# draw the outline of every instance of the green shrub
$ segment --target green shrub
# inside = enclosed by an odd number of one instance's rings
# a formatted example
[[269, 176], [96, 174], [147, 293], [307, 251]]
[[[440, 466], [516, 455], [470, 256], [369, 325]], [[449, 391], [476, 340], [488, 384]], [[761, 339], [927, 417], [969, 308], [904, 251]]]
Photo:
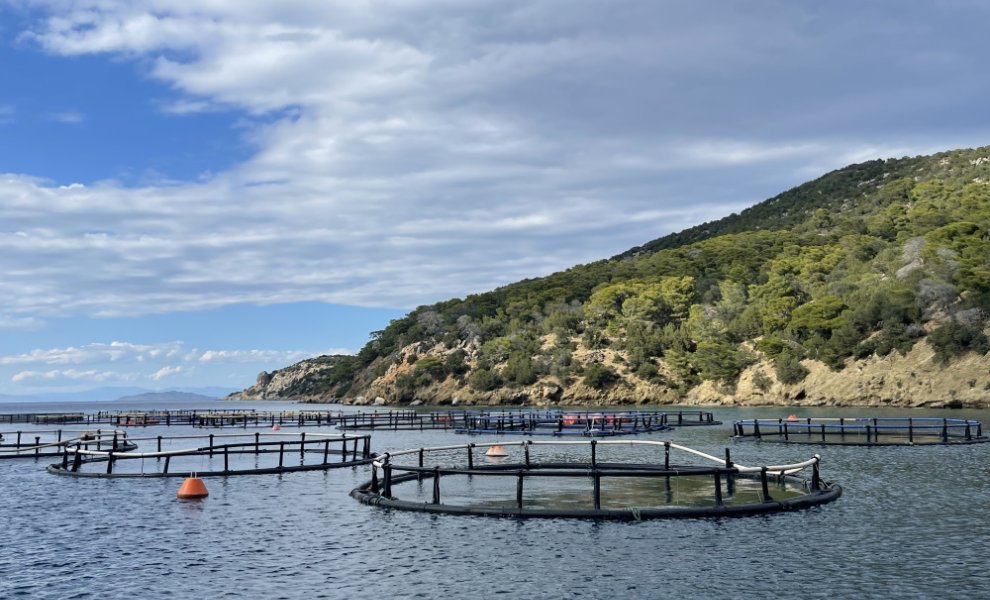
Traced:
[[528, 355], [519, 352], [511, 354], [502, 372], [502, 379], [508, 383], [515, 385], [528, 385], [534, 383], [537, 379], [537, 375], [531, 359]]
[[874, 353], [881, 357], [886, 356], [896, 349], [902, 356], [908, 353], [923, 331], [916, 325], [907, 326], [898, 322], [887, 322], [877, 335], [861, 343], [855, 354], [859, 357], [864, 357]]
[[783, 383], [790, 385], [798, 383], [804, 380], [810, 371], [800, 363], [800, 358], [788, 352], [784, 352], [777, 357], [774, 362], [775, 372], [778, 380]]
[[399, 402], [403, 402], [413, 400], [416, 386], [415, 379], [410, 373], [404, 373], [397, 376], [395, 382], [396, 397]]
[[491, 391], [500, 385], [500, 380], [497, 374], [489, 369], [485, 368], [475, 368], [468, 378], [468, 385], [473, 389], [479, 391]]
[[960, 356], [970, 351], [985, 355], [990, 349], [990, 342], [979, 325], [966, 325], [950, 320], [940, 326], [929, 334], [927, 339], [935, 350], [935, 358], [941, 364], [947, 364], [952, 358]]
[[507, 360], [512, 350], [512, 341], [507, 337], [502, 336], [491, 339], [483, 344], [481, 350], [482, 355], [494, 363], [498, 363]]
[[442, 381], [446, 376], [445, 359], [438, 356], [428, 356], [418, 360], [413, 371], [417, 385], [426, 385], [433, 381]]
[[616, 372], [609, 367], [599, 363], [592, 363], [585, 368], [583, 383], [588, 386], [597, 389], [604, 389], [618, 380], [618, 376]]
[[715, 342], [698, 342], [693, 361], [698, 372], [702, 379], [729, 382], [735, 381], [741, 372], [747, 365], [752, 363], [752, 358], [747, 354], [731, 344]]
[[466, 361], [466, 355], [465, 351], [461, 349], [457, 349], [446, 356], [444, 367], [446, 372], [451, 375], [458, 376], [462, 375], [467, 372], [468, 368]]
[[773, 380], [762, 371], [757, 371], [753, 377], [753, 385], [759, 390], [766, 393], [772, 387]]
[[609, 344], [608, 336], [602, 331], [597, 329], [589, 328], [582, 334], [582, 339], [586, 347], [592, 349], [599, 349], [607, 347]]
[[639, 364], [635, 371], [635, 374], [642, 379], [649, 381], [657, 377], [659, 372], [657, 366], [649, 362], [644, 362]]

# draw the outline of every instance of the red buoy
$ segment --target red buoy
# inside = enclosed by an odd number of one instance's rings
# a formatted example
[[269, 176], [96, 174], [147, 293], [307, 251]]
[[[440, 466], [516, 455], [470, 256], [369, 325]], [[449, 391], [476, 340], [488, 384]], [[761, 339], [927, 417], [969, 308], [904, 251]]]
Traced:
[[279, 424], [275, 424], [273, 425], [272, 425], [271, 429], [275, 431], [279, 431], [281, 428]]
[[178, 499], [199, 499], [207, 497], [209, 493], [202, 479], [197, 477], [189, 477], [184, 480], [177, 493]]

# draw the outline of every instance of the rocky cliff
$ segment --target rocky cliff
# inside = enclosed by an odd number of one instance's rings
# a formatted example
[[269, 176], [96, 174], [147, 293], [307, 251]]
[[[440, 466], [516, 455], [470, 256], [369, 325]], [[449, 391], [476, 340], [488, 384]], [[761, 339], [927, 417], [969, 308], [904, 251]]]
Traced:
[[270, 372], [259, 373], [253, 386], [241, 391], [229, 395], [224, 399], [233, 400], [295, 400], [307, 402], [338, 402], [337, 394], [341, 393], [340, 381], [349, 379], [351, 372], [347, 369], [353, 357], [336, 355], [332, 356], [326, 355], [305, 360], [285, 368]]
[[990, 355], [970, 353], [947, 364], [939, 363], [931, 346], [922, 339], [905, 356], [895, 351], [884, 357], [874, 356], [861, 360], [848, 359], [845, 368], [837, 372], [817, 360], [802, 360], [809, 373], [801, 383], [788, 385], [777, 380], [772, 363], [757, 351], [752, 351], [758, 360], [745, 369], [734, 386], [707, 381], [688, 390], [644, 380], [624, 368], [627, 361], [621, 352], [579, 349], [574, 358], [586, 367], [596, 362], [613, 368], [621, 378], [601, 389], [589, 386], [580, 378], [565, 380], [546, 376], [524, 386], [502, 386], [484, 392], [472, 388], [464, 377], [452, 376], [406, 391], [396, 382], [416, 369], [407, 357], [444, 357], [455, 351], [439, 345], [426, 350], [414, 344], [403, 349], [403, 359], [385, 369], [382, 375], [343, 394], [326, 390], [325, 379], [334, 362], [326, 357], [313, 359], [270, 373], [261, 373], [255, 385], [227, 398], [244, 400], [289, 399], [310, 402], [339, 402], [358, 405], [492, 405], [566, 406], [571, 405], [662, 405], [667, 404], [745, 406], [774, 405], [799, 406], [861, 406], [990, 408]]

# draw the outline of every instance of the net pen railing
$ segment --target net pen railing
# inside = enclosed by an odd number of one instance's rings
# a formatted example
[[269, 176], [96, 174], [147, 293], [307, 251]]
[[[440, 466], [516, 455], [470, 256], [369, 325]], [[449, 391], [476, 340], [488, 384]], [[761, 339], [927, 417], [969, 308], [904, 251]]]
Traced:
[[423, 412], [411, 410], [394, 410], [390, 411], [359, 412], [342, 414], [338, 420], [337, 427], [342, 430], [381, 430], [404, 431], [447, 430], [462, 426], [469, 412], [460, 410], [456, 411], [437, 411]]
[[0, 459], [9, 458], [23, 458], [61, 456], [65, 447], [76, 446], [96, 450], [132, 450], [138, 448], [132, 439], [128, 437], [127, 432], [119, 430], [80, 430], [59, 428], [61, 429], [41, 429], [0, 432]]
[[348, 413], [340, 411], [286, 411], [282, 412], [262, 411], [253, 411], [244, 413], [228, 412], [206, 412], [195, 415], [190, 424], [194, 427], [201, 428], [260, 428], [267, 427], [292, 428], [335, 426], [341, 422], [341, 418]]
[[[136, 437], [130, 440], [144, 444], [154, 444], [155, 450], [138, 452], [100, 451], [67, 445], [63, 450], [61, 463], [51, 465], [47, 468], [51, 473], [88, 477], [168, 477], [191, 476], [194, 472], [198, 477], [261, 474], [313, 470], [322, 470], [368, 464], [374, 457], [369, 435], [329, 434], [310, 432], [255, 432], [247, 434], [234, 433]], [[187, 440], [208, 440], [207, 446], [169, 449], [163, 446]], [[140, 469], [120, 470], [121, 465], [133, 464], [140, 460]], [[239, 459], [246, 456], [256, 456], [250, 465]], [[145, 468], [153, 460], [153, 469]], [[265, 464], [257, 462], [263, 457]], [[287, 463], [294, 458], [295, 464]]]
[[[627, 435], [671, 429], [671, 423], [684, 422], [685, 415], [681, 414], [679, 418], [663, 412], [647, 411], [527, 411], [483, 412], [465, 415], [463, 425], [454, 430], [458, 433], [476, 434], [533, 435], [564, 436], [610, 436]], [[704, 423], [704, 419], [690, 415], [687, 420], [692, 423]]]
[[51, 413], [0, 413], [0, 423], [21, 423], [43, 425], [106, 425], [116, 427], [170, 426], [217, 427], [258, 427], [276, 425], [287, 427], [334, 425], [341, 414], [348, 414], [343, 411], [317, 410], [300, 410], [270, 411], [251, 409], [212, 408], [208, 409], [166, 409], [99, 411], [91, 413], [77, 412]]
[[832, 417], [800, 418], [790, 417], [773, 419], [753, 419], [737, 421], [733, 424], [733, 436], [737, 439], [751, 439], [800, 443], [814, 443], [864, 445], [905, 445], [971, 443], [987, 441], [982, 430], [982, 424], [979, 420], [932, 417]]
[[[747, 514], [803, 507], [835, 500], [841, 493], [841, 488], [823, 481], [820, 471], [820, 455], [795, 463], [760, 466], [748, 466], [732, 462], [729, 448], [719, 457], [668, 441], [639, 440], [631, 441], [593, 440], [583, 441], [535, 441], [476, 443], [410, 449], [384, 453], [372, 461], [372, 480], [351, 492], [353, 496], [364, 503], [418, 511], [462, 514], [605, 518], [650, 518]], [[607, 507], [603, 505], [603, 481], [623, 479], [655, 480], [659, 478], [666, 480], [667, 491], [671, 490], [671, 480], [692, 478], [696, 485], [707, 485], [710, 502], [702, 505], [686, 506]], [[515, 478], [515, 502], [497, 507], [467, 504], [448, 505], [443, 503], [442, 480], [452, 476], [475, 478]], [[531, 482], [560, 478], [589, 481], [590, 507], [575, 509], [534, 508], [527, 505], [526, 492]], [[656, 449], [662, 452], [662, 460], [635, 463], [602, 461], [600, 451], [622, 445]], [[548, 447], [561, 447], [573, 450], [587, 448], [584, 460], [537, 461], [534, 453]], [[421, 501], [396, 498], [395, 489], [409, 482], [432, 481], [432, 491]], [[727, 497], [733, 497], [736, 481], [742, 478], [758, 484], [758, 502], [732, 504]], [[484, 449], [515, 449], [521, 461], [483, 464]], [[773, 482], [800, 487], [806, 492], [797, 497], [792, 491], [787, 498], [775, 498], [770, 491]], [[670, 460], [672, 453], [688, 455], [702, 464], [679, 464]]]

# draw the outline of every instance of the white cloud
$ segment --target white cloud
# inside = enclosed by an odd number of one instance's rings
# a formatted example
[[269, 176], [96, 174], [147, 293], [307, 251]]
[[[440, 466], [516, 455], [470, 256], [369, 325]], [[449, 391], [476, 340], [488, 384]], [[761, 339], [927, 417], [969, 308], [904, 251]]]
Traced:
[[68, 110], [70, 111], [63, 111], [51, 113], [48, 117], [54, 121], [65, 124], [75, 124], [82, 123], [86, 118], [85, 114], [78, 111]]
[[35, 330], [44, 327], [44, 321], [30, 316], [24, 317], [13, 317], [0, 314], [0, 330]]
[[179, 342], [155, 345], [145, 345], [114, 341], [110, 343], [93, 343], [76, 347], [37, 349], [27, 353], [12, 355], [0, 356], [0, 365], [33, 365], [92, 364], [110, 362], [141, 362], [146, 357], [158, 359], [176, 357], [184, 352], [183, 345]]
[[161, 108], [164, 112], [179, 115], [184, 115], [218, 110], [220, 108], [206, 101], [198, 100], [179, 99], [160, 103]]
[[[982, 109], [982, 70], [962, 34], [948, 41], [927, 33], [928, 16], [907, 8], [895, 18], [869, 6], [805, 7], [792, 3], [732, 4], [714, 11], [698, 3], [489, 0], [469, 3], [389, 0], [329, 3], [276, 0], [139, 1], [51, 0], [31, 2], [48, 14], [21, 37], [56, 55], [104, 54], [131, 59], [177, 94], [158, 103], [173, 115], [233, 109], [249, 113], [245, 134], [258, 151], [240, 165], [202, 180], [126, 187], [112, 182], [66, 186], [19, 174], [0, 176], [0, 299], [11, 322], [65, 315], [115, 316], [206, 309], [230, 304], [316, 301], [373, 306], [410, 306], [476, 291], [618, 253], [669, 232], [728, 214], [846, 162], [937, 147], [985, 143], [971, 123], [926, 134], [918, 124], [946, 95], [969, 98]], [[880, 114], [894, 125], [874, 130]], [[911, 123], [912, 136], [896, 123]]]
[[245, 350], [208, 350], [199, 356], [198, 361], [202, 363], [209, 363], [222, 362], [227, 363], [246, 362], [253, 363], [264, 362], [276, 364], [289, 364], [310, 357], [310, 353], [298, 351]]
[[[275, 369], [321, 353], [292, 350], [233, 349], [202, 350], [179, 342], [148, 344], [115, 341], [58, 348], [37, 349], [27, 352], [0, 356], [0, 378], [14, 385], [3, 392], [32, 393], [71, 388], [79, 389], [97, 383], [125, 384], [153, 388], [164, 384], [175, 385], [228, 381], [237, 382], [232, 385], [248, 385], [258, 371]], [[354, 352], [342, 349], [334, 349], [325, 353], [340, 354]]]
[[81, 371], [73, 369], [65, 370], [31, 371], [22, 371], [15, 373], [10, 380], [15, 383], [24, 383], [33, 380], [42, 380], [50, 382], [56, 382], [60, 380], [82, 381], [96, 383], [115, 381], [121, 382], [134, 380], [137, 376], [132, 374], [92, 370]]
[[180, 366], [164, 366], [154, 373], [151, 377], [152, 380], [156, 381], [173, 376], [189, 372], [190, 369]]
[[[188, 348], [182, 341], [157, 344], [139, 344], [115, 341], [110, 343], [93, 343], [74, 347], [38, 349], [25, 353], [0, 356], [0, 366], [23, 365], [94, 365], [114, 363], [125, 364], [145, 363], [151, 365], [177, 362], [192, 365], [199, 363], [225, 364], [246, 363], [286, 364], [310, 357], [314, 353], [295, 350], [211, 350], [201, 351], [195, 348]], [[180, 366], [165, 365], [162, 369], [184, 369]], [[165, 371], [162, 375], [181, 372], [177, 371]], [[334, 350], [339, 353], [350, 353], [345, 350]]]

